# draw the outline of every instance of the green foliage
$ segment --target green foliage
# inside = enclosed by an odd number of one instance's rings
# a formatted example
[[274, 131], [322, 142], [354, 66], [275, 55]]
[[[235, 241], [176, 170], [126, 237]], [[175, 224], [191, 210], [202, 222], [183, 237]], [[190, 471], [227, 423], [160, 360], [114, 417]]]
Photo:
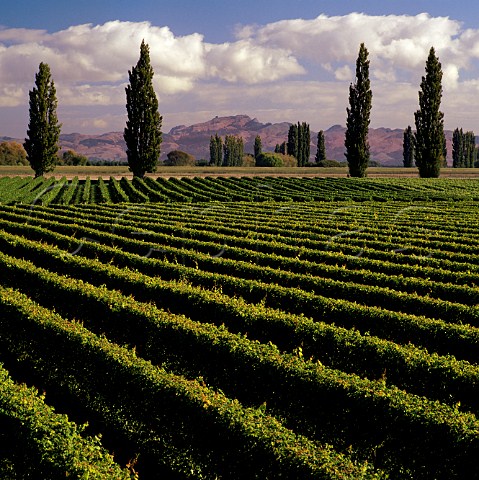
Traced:
[[61, 192], [55, 200], [55, 203], [66, 205], [73, 203], [74, 196], [75, 196], [79, 187], [79, 180], [77, 176], [70, 181], [65, 183]]
[[415, 113], [416, 132], [415, 135], [415, 159], [419, 172], [420, 177], [427, 178], [431, 177], [435, 178], [439, 177], [441, 168], [445, 162], [445, 151], [444, 114], [439, 110], [442, 96], [442, 69], [433, 47], [431, 47], [425, 69], [426, 75], [422, 77], [421, 86], [419, 93], [419, 109]]
[[129, 197], [125, 192], [123, 188], [123, 184], [114, 177], [110, 177], [108, 184], [109, 196], [113, 202], [118, 203], [129, 202]]
[[29, 165], [26, 152], [21, 144], [14, 142], [0, 142], [0, 165]]
[[221, 166], [223, 161], [223, 140], [216, 132], [215, 136], [210, 136], [210, 165]]
[[172, 166], [192, 166], [196, 164], [196, 160], [194, 156], [185, 152], [178, 150], [172, 150], [167, 155], [167, 161], [165, 161], [165, 165]]
[[316, 166], [321, 167], [341, 167], [345, 166], [343, 165], [339, 162], [335, 160], [322, 160], [316, 163]]
[[280, 148], [281, 153], [291, 155], [297, 159], [297, 166], [305, 166], [309, 164], [310, 150], [310, 129], [309, 124], [302, 122], [301, 124], [299, 121], [297, 125], [294, 124], [290, 126], [288, 134], [288, 140], [284, 150]]
[[361, 43], [356, 64], [356, 82], [349, 87], [349, 102], [350, 106], [347, 110], [347, 126], [345, 136], [346, 157], [349, 168], [349, 173], [351, 177], [365, 177], [370, 155], [368, 137], [368, 132], [370, 121], [370, 114], [372, 103], [372, 92], [370, 86], [368, 52], [363, 42]]
[[[165, 465], [181, 476], [251, 478], [252, 464], [259, 478], [381, 478], [383, 467], [391, 478], [477, 478], [474, 461], [479, 447], [477, 415], [479, 295], [479, 257], [473, 230], [463, 230], [476, 215], [472, 202], [448, 202], [459, 192], [471, 195], [478, 182], [450, 180], [336, 179], [270, 177], [170, 180], [136, 179], [133, 183], [138, 191], [143, 184], [182, 195], [198, 192], [220, 201], [203, 204], [64, 206], [3, 205], [0, 210], [1, 316], [0, 357], [30, 368], [48, 389], [66, 390], [79, 402], [82, 415], [94, 415], [115, 441], [132, 448], [156, 467]], [[313, 203], [295, 208], [293, 203], [225, 203], [231, 185], [248, 193], [261, 187], [265, 197], [280, 193], [318, 195], [357, 195], [357, 201], [390, 193], [390, 198], [409, 199], [404, 203]], [[411, 210], [411, 199], [421, 191], [447, 199], [435, 209], [426, 203]], [[14, 180], [18, 190], [30, 189], [30, 181]], [[13, 179], [0, 179], [0, 196]], [[407, 254], [395, 250], [407, 245]], [[376, 469], [362, 462], [366, 457]], [[64, 408], [76, 409], [73, 401]], [[4, 286], [20, 289], [23, 295]]]
[[[217, 201], [221, 202], [240, 201], [321, 201], [342, 200], [364, 202], [372, 200], [409, 202], [438, 200], [451, 201], [459, 201], [479, 199], [476, 182], [472, 180], [456, 179], [444, 179], [439, 182], [423, 184], [412, 179], [388, 178], [369, 179], [361, 185], [351, 179], [343, 178], [316, 178], [307, 180], [299, 178], [262, 178], [258, 177], [230, 178], [157, 178], [146, 177], [140, 183], [136, 177], [133, 181], [124, 179], [121, 189], [123, 193], [117, 195], [118, 181], [98, 179], [81, 182], [75, 185], [67, 183], [66, 179], [44, 178], [31, 179], [18, 177], [4, 177], [0, 182], [0, 203], [42, 204], [63, 202], [62, 198], [69, 192], [72, 196], [67, 204], [90, 203], [112, 203], [137, 201], [142, 202], [206, 202]], [[274, 161], [277, 166], [281, 157], [282, 167], [297, 167], [295, 158], [288, 155], [268, 153], [279, 158]], [[243, 155], [242, 165], [253, 166], [254, 159], [252, 155]], [[326, 161], [319, 165], [343, 167], [347, 164]], [[312, 163], [308, 166], [315, 167], [319, 164]], [[261, 195], [254, 194], [261, 189]], [[129, 182], [135, 189], [130, 189]], [[84, 194], [88, 201], [83, 200]]]
[[171, 200], [156, 188], [158, 184], [154, 182], [154, 180], [148, 177], [142, 178], [134, 177], [131, 183], [135, 188], [136, 192], [143, 194], [137, 197], [139, 202], [167, 202]]
[[81, 194], [79, 202], [82, 203], [90, 203], [92, 199], [91, 198], [92, 193], [91, 190], [92, 190], [91, 185], [91, 178], [87, 177], [84, 182], [83, 187], [82, 191], [81, 189]]
[[[222, 393], [209, 388], [197, 380], [188, 380], [138, 357], [134, 351], [119, 346], [94, 334], [79, 324], [66, 321], [55, 313], [37, 305], [23, 295], [11, 290], [0, 288], [1, 324], [8, 329], [8, 335], [1, 338], [1, 351], [8, 345], [14, 346], [13, 352], [23, 358], [23, 362], [32, 366], [38, 375], [48, 383], [58, 383], [87, 408], [100, 416], [102, 424], [114, 429], [118, 435], [140, 450], [140, 458], [145, 455], [159, 467], [181, 475], [193, 474], [200, 478], [212, 478], [216, 477], [250, 479], [252, 470], [260, 478], [277, 478], [282, 475], [292, 478], [323, 478], [327, 479], [362, 478], [374, 479], [384, 477], [365, 462], [354, 462], [348, 457], [288, 429], [262, 409], [244, 407], [236, 400], [229, 399]], [[26, 318], [27, 331], [23, 333], [16, 327]], [[95, 364], [95, 375], [89, 370]]]
[[27, 137], [23, 145], [27, 154], [28, 161], [35, 173], [35, 177], [42, 176], [46, 173], [53, 171], [57, 162], [57, 153], [59, 149], [59, 137], [61, 128], [61, 124], [59, 124], [56, 112], [57, 106], [56, 90], [51, 75], [50, 69], [48, 65], [44, 63], [40, 63], [38, 72], [35, 77], [35, 87], [29, 93], [29, 123], [27, 133]]
[[326, 161], [325, 139], [323, 130], [318, 131], [317, 142], [317, 150], [315, 158], [315, 162], [318, 164], [322, 162]]
[[[86, 426], [77, 425], [69, 420], [66, 415], [55, 413], [54, 409], [45, 403], [45, 397], [38, 394], [35, 389], [14, 383], [4, 368], [0, 364], [0, 400], [1, 450], [0, 471], [2, 478], [76, 478], [117, 479], [131, 479], [130, 473], [116, 465], [112, 457], [103, 447], [99, 438], [83, 438], [82, 433]], [[8, 454], [16, 460], [14, 472], [1, 472]]]
[[238, 136], [230, 135], [226, 135], [223, 146], [223, 166], [241, 166], [242, 161], [244, 153], [244, 143], [242, 137]]
[[408, 167], [409, 168], [414, 167], [415, 148], [414, 141], [415, 143], [414, 135], [412, 131], [411, 126], [408, 126], [403, 133], [403, 163], [404, 167]]
[[98, 194], [96, 202], [99, 203], [108, 203], [112, 202], [112, 198], [111, 198], [108, 187], [105, 181], [100, 177], [97, 182], [97, 186]]
[[124, 131], [124, 139], [126, 143], [129, 168], [135, 176], [143, 177], [146, 172], [155, 172], [157, 167], [162, 140], [162, 134], [161, 130], [162, 120], [158, 110], [158, 102], [152, 83], [154, 73], [150, 63], [149, 46], [142, 41], [140, 49], [140, 57], [137, 64], [129, 73], [129, 84], [126, 88], [127, 108], [128, 117]]
[[256, 159], [256, 167], [283, 167], [283, 160], [281, 154], [266, 152], [259, 155]]
[[256, 160], [256, 167], [288, 167], [297, 166], [297, 162], [296, 158], [291, 156], [278, 153], [265, 152], [260, 154]]
[[453, 137], [452, 141], [453, 147], [452, 155], [453, 159], [453, 168], [470, 168], [474, 167], [477, 152], [476, 151], [474, 132], [470, 131], [465, 132], [461, 129], [456, 128], [453, 133]]
[[88, 158], [80, 154], [79, 154], [72, 150], [68, 150], [63, 153], [60, 163], [59, 161], [60, 166], [61, 165], [82, 166], [89, 165], [89, 163]]
[[[138, 183], [135, 179], [135, 182], [129, 180], [124, 177], [120, 178], [120, 186], [125, 195], [126, 201], [131, 201], [137, 203], [146, 203], [150, 201], [148, 194], [144, 193], [144, 192], [137, 188]], [[144, 180], [140, 178], [139, 180]]]
[[285, 150], [286, 150], [288, 154], [293, 156], [298, 159], [299, 145], [299, 133], [297, 124], [292, 124], [289, 128], [287, 141]]
[[281, 144], [276, 144], [275, 148], [274, 153], [278, 153], [287, 154], [287, 143], [286, 141]]
[[257, 159], [262, 152], [262, 145], [261, 138], [258, 134], [255, 138], [254, 147], [254, 158]]

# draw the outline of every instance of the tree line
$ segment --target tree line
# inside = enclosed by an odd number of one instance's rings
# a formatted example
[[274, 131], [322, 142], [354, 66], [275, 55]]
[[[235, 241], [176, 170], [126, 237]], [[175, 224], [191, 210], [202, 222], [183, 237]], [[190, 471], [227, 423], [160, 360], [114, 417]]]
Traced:
[[452, 140], [453, 148], [452, 154], [453, 160], [453, 167], [460, 168], [469, 168], [474, 167], [477, 155], [474, 132], [472, 131], [463, 132], [462, 128], [456, 128], [453, 133], [453, 142]]
[[[155, 172], [158, 163], [162, 139], [162, 119], [158, 109], [158, 101], [153, 88], [153, 79], [154, 73], [150, 62], [149, 47], [143, 40], [140, 47], [140, 56], [136, 65], [129, 72], [129, 83], [126, 89], [126, 107], [128, 117], [124, 131], [124, 139], [126, 143], [128, 164], [134, 176], [143, 177], [146, 172]], [[35, 76], [35, 86], [29, 93], [29, 121], [26, 140], [23, 145], [29, 162], [37, 177], [52, 171], [58, 163], [59, 139], [61, 128], [56, 112], [58, 104], [55, 85], [48, 64], [41, 62], [38, 72]], [[65, 163], [79, 161], [74, 155], [66, 152]]]
[[[155, 171], [159, 160], [162, 138], [162, 118], [158, 110], [158, 101], [153, 88], [153, 69], [150, 62], [149, 47], [143, 40], [140, 47], [140, 57], [137, 64], [129, 72], [129, 83], [126, 89], [127, 120], [124, 134], [127, 150], [128, 165], [134, 176], [143, 177], [146, 173]], [[444, 129], [444, 116], [440, 109], [442, 93], [442, 72], [441, 65], [433, 47], [431, 47], [419, 90], [419, 108], [415, 113], [415, 133], [409, 126], [404, 133], [404, 164], [410, 166], [415, 163], [421, 177], [438, 177], [441, 167], [446, 165], [446, 153]], [[55, 87], [48, 64], [41, 62], [35, 78], [35, 87], [29, 93], [29, 123], [24, 146], [28, 160], [37, 177], [55, 169], [58, 149], [61, 126], [56, 115], [57, 102]], [[357, 60], [355, 82], [350, 84], [345, 137], [346, 157], [351, 177], [364, 177], [370, 160], [368, 133], [372, 103], [372, 94], [369, 77], [369, 54], [365, 46], [361, 43]], [[287, 140], [276, 147], [275, 152], [295, 158], [298, 166], [308, 166], [310, 155], [310, 127], [305, 121], [290, 126]], [[244, 154], [243, 139], [228, 134], [224, 140], [216, 134], [210, 141], [210, 165], [242, 166]], [[468, 166], [474, 163], [473, 134], [461, 130], [455, 131], [454, 166]], [[316, 163], [324, 162], [326, 158], [324, 146], [324, 134], [321, 130], [318, 135]], [[255, 160], [262, 155], [259, 137], [255, 142]]]
[[[256, 136], [254, 142], [254, 155], [245, 155], [252, 158], [258, 166], [286, 166], [284, 161], [286, 156], [294, 158], [294, 166], [305, 166], [309, 164], [310, 152], [310, 126], [305, 122], [290, 125], [288, 133], [288, 139], [281, 144], [277, 144], [274, 151], [277, 156], [275, 157], [271, 154], [266, 155], [262, 149], [262, 142], [260, 134]], [[217, 134], [210, 136], [210, 143], [209, 147], [210, 157], [209, 163], [213, 166], [241, 166], [249, 163], [249, 158], [245, 160], [244, 143], [241, 136], [226, 135], [224, 140]], [[322, 130], [318, 132], [317, 143], [317, 150], [315, 159], [317, 165], [326, 160], [324, 132]], [[265, 161], [265, 158], [271, 159], [276, 158], [281, 160], [272, 165], [266, 165], [271, 162]]]
[[[447, 153], [444, 129], [444, 114], [440, 110], [442, 94], [442, 66], [432, 46], [426, 61], [425, 72], [420, 85], [419, 98], [419, 108], [414, 114], [416, 129], [414, 133], [409, 125], [404, 132], [403, 152], [405, 166], [417, 165], [420, 177], [439, 177], [441, 167], [447, 166], [446, 157]], [[346, 110], [347, 116], [345, 138], [344, 142], [350, 177], [364, 177], [370, 161], [370, 150], [368, 136], [372, 103], [372, 93], [369, 77], [369, 52], [361, 42], [356, 63], [356, 71], [355, 82], [349, 85], [349, 106]], [[276, 153], [292, 155], [297, 161], [298, 166], [309, 165], [310, 147], [310, 129], [308, 124], [299, 122], [290, 126], [287, 140], [275, 148]], [[458, 138], [453, 154], [455, 159], [454, 166], [473, 166], [475, 153], [474, 136], [471, 132], [462, 133], [462, 129], [455, 134]], [[324, 145], [324, 135], [321, 130], [318, 134], [317, 152], [314, 160], [318, 163], [326, 160]]]
[[[453, 168], [472, 168], [476, 166], [477, 156], [477, 152], [475, 140], [475, 135], [473, 131], [463, 132], [463, 129], [456, 128], [453, 132], [452, 143], [452, 150]], [[415, 138], [410, 125], [403, 131], [403, 167], [414, 167], [415, 161]], [[444, 138], [444, 147], [443, 145], [444, 159], [443, 166], [447, 166], [446, 159], [447, 150]]]
[[244, 143], [242, 137], [231, 135], [226, 135], [224, 141], [216, 132], [215, 136], [211, 136], [210, 141], [210, 164], [214, 166], [243, 166], [244, 148]]
[[[29, 162], [27, 158], [27, 153], [22, 145], [15, 141], [2, 141], [0, 144], [0, 165], [17, 166], [28, 166]], [[76, 166], [91, 165], [90, 160], [86, 157], [72, 150], [65, 150], [61, 156], [57, 156], [55, 160], [55, 165], [69, 165]], [[99, 164], [96, 161], [95, 164]]]
[[[444, 116], [440, 109], [442, 94], [442, 71], [441, 64], [432, 46], [426, 61], [425, 72], [420, 85], [419, 98], [419, 108], [414, 115], [415, 119], [416, 131], [412, 132], [410, 126], [404, 131], [404, 164], [411, 167], [414, 162], [418, 168], [420, 177], [439, 177], [441, 167], [446, 166], [446, 143], [444, 129]], [[368, 51], [362, 42], [356, 64], [356, 82], [350, 85], [350, 91], [349, 100], [350, 106], [347, 110], [347, 126], [345, 142], [346, 152], [350, 175], [357, 177], [364, 177], [369, 159], [368, 131], [372, 101], [372, 95], [369, 79], [369, 68]]]

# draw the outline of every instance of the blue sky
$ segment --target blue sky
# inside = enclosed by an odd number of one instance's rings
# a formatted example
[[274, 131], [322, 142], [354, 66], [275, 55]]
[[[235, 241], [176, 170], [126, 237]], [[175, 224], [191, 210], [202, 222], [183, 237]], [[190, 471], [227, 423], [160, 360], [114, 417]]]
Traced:
[[430, 45], [435, 47], [444, 70], [442, 107], [447, 128], [461, 127], [479, 132], [478, 110], [479, 86], [479, 8], [476, 1], [395, 1], [239, 0], [235, 2], [180, 0], [167, 2], [150, 0], [125, 1], [77, 0], [73, 3], [57, 0], [34, 1], [16, 0], [3, 9], [0, 22], [0, 134], [23, 138], [28, 122], [28, 93], [41, 60], [50, 65], [57, 89], [59, 117], [65, 132], [97, 133], [122, 130], [125, 122], [124, 89], [128, 81], [128, 69], [137, 62], [142, 37], [149, 45], [165, 132], [177, 124], [190, 124], [207, 120], [217, 115], [247, 114], [263, 122], [307, 121], [313, 130], [326, 129], [332, 125], [345, 123], [349, 84], [354, 80], [354, 67], [360, 42], [364, 42], [370, 54], [370, 70], [373, 98], [371, 125], [402, 129], [413, 124], [419, 86]]

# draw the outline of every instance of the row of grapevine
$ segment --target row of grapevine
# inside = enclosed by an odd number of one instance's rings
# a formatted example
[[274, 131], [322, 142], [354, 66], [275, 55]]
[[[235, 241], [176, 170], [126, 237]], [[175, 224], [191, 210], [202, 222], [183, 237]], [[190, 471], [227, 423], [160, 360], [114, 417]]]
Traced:
[[[294, 203], [223, 202], [234, 183], [238, 188], [235, 195], [254, 194], [265, 184], [285, 188], [270, 195], [306, 199], [317, 179], [222, 179], [158, 180], [144, 179], [89, 182], [85, 198], [97, 204], [75, 205], [83, 197], [82, 180], [66, 183], [55, 193], [55, 183], [48, 185], [49, 200], [0, 206], [0, 360], [17, 386], [23, 381], [47, 392], [43, 402], [68, 415], [77, 425], [90, 424], [81, 438], [111, 452], [122, 476], [179, 478], [355, 478], [430, 479], [479, 478], [474, 462], [479, 448], [478, 402], [479, 368], [478, 282], [479, 270], [477, 208], [470, 202], [409, 204], [398, 201], [374, 203]], [[32, 196], [44, 183], [16, 180], [18, 189]], [[378, 182], [378, 191], [403, 194], [407, 187]], [[135, 198], [137, 203], [111, 202], [114, 197]], [[367, 186], [359, 184], [358, 194], [367, 195]], [[442, 187], [430, 182], [437, 195]]]
[[[395, 309], [407, 313], [419, 313], [452, 322], [460, 321], [474, 324], [477, 314], [474, 306], [469, 307], [439, 298], [435, 299], [416, 295], [411, 295], [409, 291], [403, 293], [386, 288], [334, 280], [329, 276], [323, 280], [318, 277], [312, 279], [304, 275], [293, 275], [289, 272], [273, 271], [253, 266], [225, 262], [219, 265], [210, 258], [208, 271], [212, 266], [215, 272], [222, 271], [226, 274], [209, 275], [199, 274], [194, 268], [191, 275], [199, 282], [206, 282], [210, 287], [219, 284], [226, 288], [230, 288], [232, 293], [239, 293], [237, 283], [232, 283], [229, 277], [234, 276], [241, 278], [257, 278], [272, 284], [279, 283], [287, 287], [292, 287], [324, 294], [338, 298], [353, 300], [357, 297], [361, 297], [363, 303], [369, 306], [382, 306], [387, 304], [389, 309]], [[102, 237], [104, 242], [115, 242], [118, 247], [126, 249], [136, 245], [145, 252], [151, 252], [156, 244], [150, 242], [146, 243], [134, 240], [116, 239], [117, 235], [104, 231]], [[92, 229], [101, 225], [90, 220], [87, 227], [82, 227], [78, 224], [72, 225], [65, 225], [61, 223], [56, 226], [52, 224], [52, 227], [66, 234], [73, 231], [80, 233], [86, 238], [91, 238], [99, 231]], [[462, 288], [464, 296], [469, 296], [468, 304], [476, 303], [477, 295], [473, 290]], [[177, 275], [185, 275], [185, 269], [165, 265], [162, 269], [171, 273], [172, 268], [182, 272]], [[131, 227], [115, 225], [116, 233], [127, 230]], [[247, 287], [249, 296], [253, 290], [253, 287]], [[164, 247], [162, 253], [167, 253], [169, 247]], [[192, 261], [198, 265], [198, 260], [193, 256]], [[111, 228], [111, 221], [104, 224]], [[445, 291], [444, 287], [439, 286], [439, 291]], [[235, 275], [234, 270], [238, 270], [240, 266], [239, 270]], [[201, 268], [205, 268], [204, 261]], [[229, 255], [232, 249], [228, 249]]]
[[[120, 181], [114, 178], [93, 180], [89, 178], [81, 181], [76, 178], [69, 182], [64, 178], [59, 180], [42, 178], [36, 179], [17, 177], [4, 177], [0, 185], [0, 202], [4, 204], [37, 202], [44, 205], [53, 204], [78, 204], [102, 202], [120, 203], [125, 202], [147, 203], [152, 202], [202, 202], [217, 201], [221, 202], [242, 201], [264, 202], [271, 201], [287, 202], [342, 201], [348, 200], [357, 202], [398, 200], [411, 202], [420, 200], [441, 201], [477, 200], [477, 180], [469, 179], [438, 179], [434, 182], [424, 181], [420, 182], [395, 178], [387, 179], [309, 178], [265, 177], [217, 178], [151, 178], [127, 180], [124, 176]], [[37, 194], [31, 198], [33, 190]]]
[[348, 472], [349, 478], [380, 478], [379, 474], [373, 474], [367, 464], [356, 465], [344, 455], [292, 432], [259, 409], [246, 408], [222, 394], [195, 381], [171, 373], [140, 358], [132, 351], [116, 345], [86, 329], [78, 323], [69, 322], [51, 311], [40, 307], [25, 296], [13, 290], [0, 288], [0, 305], [4, 315], [0, 321], [5, 333], [0, 341], [1, 351], [16, 355], [21, 366], [33, 370], [32, 375], [61, 394], [70, 396], [100, 421], [114, 430], [118, 436], [131, 443], [151, 462], [155, 462], [157, 476], [162, 470], [176, 472], [191, 478], [250, 478], [251, 467], [259, 478], [314, 478], [318, 475], [329, 479], [342, 478], [336, 472]]
[[[107, 293], [101, 286], [107, 276], [113, 279], [113, 287], [128, 293], [134, 290], [134, 286], [144, 282], [149, 285], [146, 298], [154, 295], [158, 304], [169, 298], [173, 309], [178, 309], [172, 305], [181, 305], [181, 310], [200, 321], [205, 317], [209, 320], [250, 333], [252, 327], [254, 338], [259, 327], [263, 330], [261, 340], [275, 338], [275, 343], [290, 351], [300, 345], [305, 356], [321, 360], [322, 363], [370, 377], [380, 378], [384, 371], [372, 366], [379, 362], [388, 372], [388, 384], [394, 384], [447, 402], [460, 403], [475, 411], [475, 386], [479, 375], [477, 370], [466, 362], [459, 362], [446, 357], [424, 355], [424, 351], [411, 346], [402, 346], [319, 322], [312, 322], [306, 318], [284, 313], [279, 315], [272, 309], [251, 305], [247, 306], [255, 316], [255, 326], [241, 313], [246, 304], [231, 302], [230, 297], [216, 292], [212, 294], [197, 287], [180, 283], [170, 283], [111, 266], [105, 268], [95, 260], [78, 259], [54, 249], [49, 249], [15, 237], [6, 237], [4, 241], [10, 240], [10, 244], [1, 244], [14, 253], [32, 256], [33, 248], [41, 249], [37, 256], [45, 256], [40, 263], [49, 264], [50, 272], [22, 260], [0, 255], [0, 265], [9, 274], [3, 282], [27, 293], [32, 298], [73, 318], [81, 319], [86, 324], [93, 319], [109, 319], [122, 334], [122, 338], [115, 338], [119, 342], [128, 342], [138, 347], [150, 343], [155, 349], [160, 347], [161, 339], [154, 339], [150, 330], [143, 338], [139, 338], [138, 324], [132, 321], [141, 317], [145, 320], [156, 317], [150, 308], [142, 313], [127, 299], [115, 300], [115, 294]], [[55, 271], [66, 272], [79, 278], [88, 279], [89, 283], [64, 280]], [[103, 311], [104, 307], [91, 304], [102, 296], [106, 298], [104, 303], [115, 313]], [[444, 394], [445, 387], [455, 385], [453, 393]], [[434, 365], [434, 376], [429, 375], [430, 366]], [[76, 305], [82, 305], [82, 312], [77, 310]], [[122, 324], [132, 317], [131, 324]], [[100, 285], [99, 289], [93, 288], [93, 284]], [[276, 318], [276, 328], [271, 321]], [[281, 339], [283, 335], [289, 343]]]
[[[395, 276], [422, 277], [443, 283], [474, 284], [478, 281], [477, 275], [479, 256], [475, 254], [474, 239], [470, 241], [471, 246], [460, 243], [454, 243], [443, 240], [442, 245], [453, 249], [450, 253], [445, 250], [426, 249], [431, 255], [426, 257], [411, 255], [392, 254], [390, 250], [391, 241], [376, 242], [380, 249], [368, 247], [363, 249], [365, 253], [357, 258], [342, 252], [354, 245], [358, 249], [357, 239], [351, 238], [337, 246], [329, 242], [328, 234], [323, 235], [324, 242], [317, 242], [315, 249], [310, 248], [312, 242], [307, 237], [305, 243], [307, 247], [298, 243], [294, 246], [286, 238], [275, 235], [256, 234], [252, 237], [243, 235], [242, 230], [238, 230], [237, 237], [231, 234], [231, 227], [226, 227], [227, 235], [221, 233], [222, 227], [215, 222], [205, 228], [196, 223], [192, 227], [185, 225], [180, 229], [171, 217], [167, 221], [160, 219], [154, 225], [147, 219], [139, 229], [140, 220], [136, 206], [131, 206], [120, 210], [108, 210], [103, 208], [101, 212], [89, 213], [78, 212], [76, 225], [66, 224], [70, 217], [69, 211], [56, 210], [56, 214], [50, 215], [48, 211], [29, 208], [6, 208], [0, 214], [0, 218], [8, 219], [23, 218], [26, 223], [49, 224], [58, 231], [70, 235], [74, 232], [101, 242], [121, 242], [121, 247], [130, 251], [146, 253], [160, 245], [164, 251], [169, 248], [190, 249], [214, 256], [224, 250], [226, 244], [228, 251], [227, 259], [242, 260], [294, 272], [319, 275], [323, 264], [340, 265], [347, 264], [350, 269], [365, 269]], [[456, 267], [463, 257], [469, 265], [467, 271], [458, 272]], [[121, 240], [116, 239], [118, 234], [123, 235]], [[421, 241], [424, 246], [430, 245], [426, 241]], [[463, 248], [464, 254], [455, 250]], [[299, 263], [293, 260], [301, 257]], [[137, 220], [127, 220], [133, 216]], [[395, 241], [400, 237], [396, 234]], [[447, 233], [447, 240], [451, 236]]]
[[1, 444], [0, 474], [2, 478], [60, 478], [64, 477], [81, 478], [105, 478], [128, 479], [133, 478], [126, 469], [122, 470], [113, 460], [112, 456], [103, 448], [98, 437], [90, 438], [81, 436], [87, 425], [78, 425], [68, 420], [67, 416], [55, 412], [53, 408], [45, 403], [45, 397], [40, 395], [36, 389], [28, 387], [24, 384], [15, 384], [6, 369], [0, 365], [0, 408]]

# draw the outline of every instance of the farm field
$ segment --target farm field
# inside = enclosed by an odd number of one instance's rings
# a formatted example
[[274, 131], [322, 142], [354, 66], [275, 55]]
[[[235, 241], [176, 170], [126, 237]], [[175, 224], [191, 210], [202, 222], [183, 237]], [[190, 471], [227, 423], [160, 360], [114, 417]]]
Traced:
[[400, 178], [369, 178], [365, 179], [341, 178], [277, 176], [261, 177], [186, 177], [178, 178], [150, 177], [130, 179], [123, 176], [118, 179], [112, 176], [105, 180], [101, 177], [81, 180], [76, 176], [69, 180], [66, 176], [60, 177], [38, 178], [16, 176], [12, 177], [0, 177], [0, 203], [5, 204], [51, 205], [96, 204], [129, 202], [133, 203], [164, 203], [174, 202], [187, 203], [210, 202], [286, 202], [351, 201], [355, 202], [376, 201], [384, 202], [391, 201], [479, 201], [479, 179], [464, 179], [442, 178], [438, 179]]
[[251, 479], [479, 479], [476, 466], [479, 449], [479, 208], [479, 180], [435, 179], [234, 178], [146, 179], [141, 181], [5, 177], [0, 179], [0, 378], [0, 478], [94, 478]]

